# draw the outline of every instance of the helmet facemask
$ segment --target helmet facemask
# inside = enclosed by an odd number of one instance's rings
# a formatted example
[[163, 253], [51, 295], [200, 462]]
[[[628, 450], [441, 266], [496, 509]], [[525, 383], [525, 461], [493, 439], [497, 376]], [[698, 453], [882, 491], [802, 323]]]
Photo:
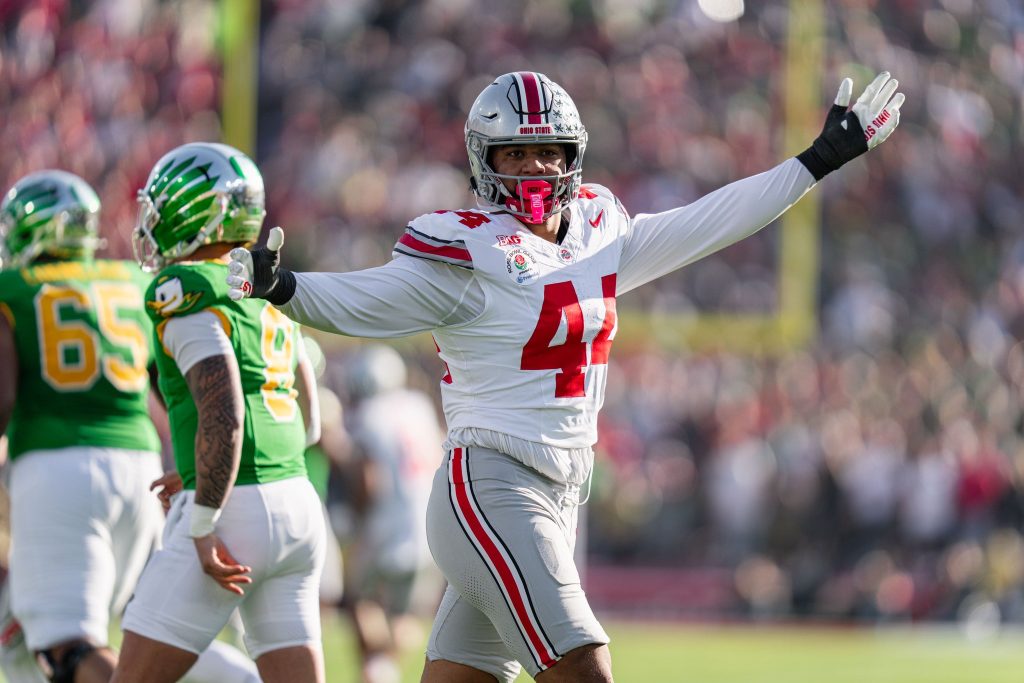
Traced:
[[[560, 212], [577, 199], [582, 181], [582, 162], [586, 145], [587, 135], [574, 104], [562, 88], [542, 74], [531, 72], [516, 72], [501, 76], [483, 91], [474, 103], [466, 123], [465, 134], [471, 172], [471, 187], [482, 207], [503, 209], [527, 223], [537, 224]], [[548, 176], [510, 176], [497, 173], [491, 165], [490, 154], [495, 147], [519, 144], [559, 144], [566, 150], [566, 169], [564, 173]], [[514, 189], [510, 190], [504, 181], [509, 181]], [[543, 181], [547, 188], [535, 181]]]
[[494, 170], [490, 162], [491, 152], [494, 148], [515, 144], [534, 144], [529, 142], [492, 142], [485, 144], [481, 142], [482, 152], [477, 160], [473, 160], [473, 142], [466, 146], [470, 149], [471, 168], [480, 168], [471, 179], [476, 195], [488, 204], [500, 206], [506, 211], [528, 223], [539, 224], [563, 210], [577, 198], [582, 181], [582, 171], [578, 162], [581, 157], [578, 143], [561, 145], [566, 149], [567, 168], [564, 173], [553, 175], [537, 175], [521, 176], [501, 174]]

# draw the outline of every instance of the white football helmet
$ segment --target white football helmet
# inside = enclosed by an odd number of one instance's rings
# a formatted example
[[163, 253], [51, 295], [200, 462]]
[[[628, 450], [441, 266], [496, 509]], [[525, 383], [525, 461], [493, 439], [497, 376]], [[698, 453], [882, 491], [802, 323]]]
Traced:
[[[587, 134], [575, 105], [564, 89], [541, 73], [524, 71], [504, 74], [483, 90], [473, 104], [465, 126], [465, 137], [471, 172], [471, 186], [481, 206], [505, 210], [530, 223], [540, 222], [562, 210], [577, 199], [582, 179], [582, 163], [587, 140]], [[510, 176], [497, 174], [490, 164], [490, 149], [494, 146], [514, 144], [544, 144], [548, 143], [564, 145], [566, 152], [566, 172], [555, 176]], [[537, 222], [525, 198], [509, 191], [503, 182], [504, 178], [514, 180], [519, 188], [524, 181], [545, 180], [551, 185], [552, 191], [544, 199], [542, 220]]]

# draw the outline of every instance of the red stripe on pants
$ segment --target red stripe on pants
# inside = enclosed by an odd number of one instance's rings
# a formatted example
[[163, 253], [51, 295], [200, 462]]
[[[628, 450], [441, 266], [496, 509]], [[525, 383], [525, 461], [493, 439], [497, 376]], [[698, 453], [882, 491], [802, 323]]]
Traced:
[[549, 651], [535, 628], [528, 612], [524, 597], [520, 592], [511, 568], [485, 530], [470, 501], [464, 470], [465, 449], [456, 447], [453, 451], [452, 464], [455, 495], [458, 506], [468, 524], [473, 537], [483, 549], [488, 560], [497, 574], [527, 635], [528, 643], [533, 648], [544, 668], [552, 666], [557, 660]]

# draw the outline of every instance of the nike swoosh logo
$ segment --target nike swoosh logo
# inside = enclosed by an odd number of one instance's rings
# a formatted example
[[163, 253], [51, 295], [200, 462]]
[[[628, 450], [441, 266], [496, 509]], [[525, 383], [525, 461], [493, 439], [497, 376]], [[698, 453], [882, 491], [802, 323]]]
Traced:
[[602, 209], [599, 213], [595, 219], [589, 221], [593, 228], [597, 228], [600, 223], [603, 216], [604, 210]]
[[496, 112], [489, 115], [483, 114], [481, 115], [483, 119], [491, 120], [495, 119], [498, 115], [498, 113]]

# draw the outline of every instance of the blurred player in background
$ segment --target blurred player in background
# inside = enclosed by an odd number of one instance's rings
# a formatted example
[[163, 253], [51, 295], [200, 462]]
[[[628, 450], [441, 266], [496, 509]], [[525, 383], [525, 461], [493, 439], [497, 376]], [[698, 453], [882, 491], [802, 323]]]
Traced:
[[[99, 199], [87, 182], [70, 173], [50, 169], [21, 178], [8, 192], [0, 205], [0, 431], [9, 437], [12, 542], [9, 581], [0, 599], [0, 664], [9, 683], [45, 680], [32, 651], [53, 682], [108, 681], [117, 658], [107, 641], [109, 617], [123, 608], [163, 527], [163, 512], [148, 486], [161, 475], [160, 444], [148, 407], [151, 326], [142, 303], [149, 278], [129, 262], [94, 259], [99, 240]], [[222, 643], [203, 659], [210, 677], [191, 680], [258, 682], [252, 663]]]
[[443, 434], [432, 402], [424, 393], [406, 387], [406, 366], [398, 352], [384, 345], [371, 345], [354, 358], [347, 371], [347, 383], [354, 406], [349, 423], [354, 446], [357, 493], [356, 539], [350, 555], [349, 592], [345, 603], [350, 607], [362, 657], [362, 671], [364, 683], [396, 683], [401, 679], [397, 661], [401, 652], [421, 643], [418, 619], [435, 609], [444, 583], [430, 557], [425, 528], [426, 509], [434, 473], [440, 463]]
[[682, 208], [630, 217], [608, 188], [581, 184], [587, 133], [570, 96], [543, 74], [523, 71], [502, 75], [480, 93], [467, 116], [465, 139], [479, 210], [438, 211], [411, 220], [388, 265], [352, 273], [293, 273], [278, 265], [283, 233], [275, 228], [264, 249], [232, 251], [232, 297], [262, 296], [305, 325], [350, 336], [395, 337], [431, 330], [446, 368], [441, 386], [448, 431], [446, 460], [435, 476], [427, 517], [429, 548], [450, 584], [434, 621], [422, 682], [469, 683], [515, 679], [522, 665], [540, 682], [605, 682], [613, 680], [607, 636], [592, 612], [572, 558], [581, 489], [592, 471], [598, 412], [604, 400], [609, 351], [617, 328], [616, 297], [751, 235], [783, 213], [823, 177], [883, 141], [896, 127], [903, 98], [888, 73], [879, 74], [850, 109], [853, 82], [844, 78], [821, 133], [806, 151], [763, 173], [730, 184]]
[[237, 607], [245, 627], [245, 643], [267, 683], [324, 681], [317, 591], [324, 554], [324, 521], [316, 491], [307, 478], [303, 458], [307, 435], [294, 387], [303, 347], [299, 327], [270, 305], [229, 300], [224, 280], [229, 249], [256, 239], [265, 215], [263, 178], [253, 162], [239, 151], [221, 144], [194, 143], [175, 148], [158, 161], [139, 195], [140, 213], [133, 237], [137, 259], [144, 269], [159, 271], [146, 294], [146, 306], [155, 323], [160, 388], [168, 409], [175, 461], [184, 489], [172, 502], [163, 547], [150, 559], [125, 614], [123, 651], [113, 681], [155, 683], [178, 680], [219, 632]]
[[[308, 477], [320, 499], [326, 528], [330, 527], [328, 511], [326, 507], [333, 454], [338, 447], [338, 428], [341, 429], [341, 447], [347, 446], [347, 435], [342, 424], [341, 407], [335, 394], [319, 384], [326, 370], [326, 357], [316, 340], [303, 334], [303, 350], [306, 360], [300, 362], [296, 388], [299, 392], [300, 407], [307, 427], [306, 448], [304, 454], [304, 461]], [[342, 599], [344, 585], [342, 555], [338, 540], [333, 533], [326, 533], [325, 538], [325, 555], [319, 590], [321, 607], [335, 608]]]

